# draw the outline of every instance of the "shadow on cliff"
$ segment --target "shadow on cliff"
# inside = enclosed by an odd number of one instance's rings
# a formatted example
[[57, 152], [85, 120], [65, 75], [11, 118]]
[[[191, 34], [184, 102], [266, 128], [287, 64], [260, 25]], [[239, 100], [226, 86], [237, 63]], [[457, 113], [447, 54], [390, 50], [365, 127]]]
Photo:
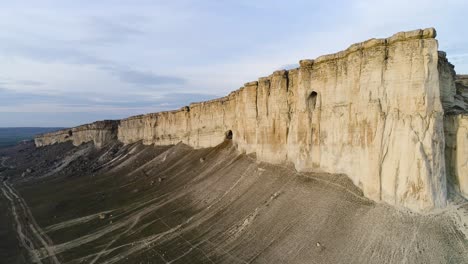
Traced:
[[[10, 229], [0, 234], [0, 241], [11, 248], [19, 243], [15, 237], [15, 227], [22, 226], [26, 237], [30, 237], [31, 248], [0, 250], [6, 258], [23, 264], [29, 255], [39, 251], [41, 263], [70, 263], [468, 263], [468, 242], [456, 228], [450, 217], [444, 214], [424, 216], [398, 211], [390, 207], [368, 201], [346, 176], [327, 174], [299, 173], [291, 168], [257, 162], [254, 157], [238, 153], [229, 140], [216, 147], [196, 150], [182, 144], [171, 146], [145, 146], [139, 143], [124, 146], [115, 141], [99, 149], [88, 143], [75, 148], [70, 144], [59, 144], [37, 149], [30, 144], [0, 151], [0, 157], [5, 160], [1, 174], [5, 179], [0, 207], [6, 210], [17, 203], [16, 212], [19, 216], [18, 224], [12, 220], [12, 213], [7, 213], [0, 218]], [[36, 221], [39, 236], [43, 237], [46, 245], [37, 242], [28, 228], [31, 221]], [[14, 200], [8, 200], [16, 195], [23, 198], [24, 204]], [[31, 216], [21, 215], [30, 208]]]

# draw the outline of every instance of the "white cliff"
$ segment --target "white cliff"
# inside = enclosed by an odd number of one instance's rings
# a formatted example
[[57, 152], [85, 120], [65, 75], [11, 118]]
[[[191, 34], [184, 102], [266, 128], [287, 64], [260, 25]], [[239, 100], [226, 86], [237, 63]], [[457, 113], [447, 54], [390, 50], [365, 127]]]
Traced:
[[71, 141], [73, 145], [77, 146], [83, 143], [92, 141], [97, 147], [100, 147], [107, 142], [113, 140], [117, 140], [117, 130], [119, 121], [109, 120], [103, 121], [97, 121], [91, 124], [87, 124], [72, 128], [44, 134], [35, 137], [35, 145], [38, 147], [45, 146], [53, 144]]
[[[425, 211], [446, 206], [447, 191], [444, 125], [444, 109], [455, 109], [463, 98], [455, 82], [453, 67], [439, 51], [434, 28], [398, 33], [388, 39], [373, 39], [350, 46], [347, 50], [315, 59], [301, 61], [299, 68], [287, 71], [283, 70], [249, 83], [225, 97], [207, 102], [195, 103], [176, 111], [147, 114], [121, 119], [117, 129], [105, 129], [105, 136], [99, 136], [99, 145], [112, 138], [108, 133], [113, 132], [120, 141], [126, 144], [142, 140], [144, 144], [168, 145], [182, 142], [196, 148], [212, 147], [222, 142], [228, 133], [233, 133], [233, 140], [240, 152], [255, 153], [259, 160], [274, 163], [291, 163], [300, 171], [322, 171], [347, 174], [356, 185], [360, 187], [368, 198], [417, 211]], [[74, 138], [77, 133], [73, 132], [72, 139], [64, 138], [63, 134], [47, 134], [36, 138], [37, 147], [71, 139], [76, 144], [94, 139], [95, 132]], [[459, 130], [461, 139], [467, 133]]]
[[464, 115], [452, 115], [447, 117], [445, 122], [446, 150], [447, 172], [448, 180], [461, 195], [468, 199], [468, 114]]

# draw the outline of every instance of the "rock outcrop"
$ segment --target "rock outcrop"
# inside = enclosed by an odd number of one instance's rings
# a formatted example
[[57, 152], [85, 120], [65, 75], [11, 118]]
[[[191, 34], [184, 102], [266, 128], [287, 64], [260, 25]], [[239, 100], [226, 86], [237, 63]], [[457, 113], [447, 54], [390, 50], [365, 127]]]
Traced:
[[182, 142], [195, 148], [213, 147], [230, 137], [241, 152], [255, 153], [259, 160], [274, 163], [292, 163], [299, 171], [321, 171], [347, 174], [368, 198], [417, 211], [425, 211], [446, 206], [447, 197], [444, 122], [444, 113], [458, 114], [464, 111], [462, 106], [464, 78], [456, 77], [453, 67], [447, 60], [444, 52], [439, 52], [435, 29], [425, 29], [398, 33], [387, 39], [373, 39], [353, 45], [344, 51], [310, 60], [302, 60], [298, 69], [276, 71], [271, 75], [246, 84], [241, 88], [225, 97], [210, 101], [192, 104], [179, 110], [130, 117], [111, 124], [113, 129], [105, 128], [103, 134], [86, 130], [86, 126], [80, 126], [83, 135], [78, 136], [75, 132], [66, 139], [66, 131], [36, 137], [37, 146], [72, 140], [76, 144], [93, 140], [99, 145], [114, 137], [126, 144], [142, 140], [144, 144], [168, 145]]
[[71, 141], [73, 145], [77, 146], [83, 143], [92, 141], [98, 147], [100, 147], [107, 142], [117, 139], [117, 132], [119, 121], [113, 120], [105, 120], [103, 121], [98, 121], [91, 123], [68, 129], [60, 130], [55, 132], [39, 135], [35, 137], [35, 145], [38, 147], [49, 145], [57, 143], [61, 143]]

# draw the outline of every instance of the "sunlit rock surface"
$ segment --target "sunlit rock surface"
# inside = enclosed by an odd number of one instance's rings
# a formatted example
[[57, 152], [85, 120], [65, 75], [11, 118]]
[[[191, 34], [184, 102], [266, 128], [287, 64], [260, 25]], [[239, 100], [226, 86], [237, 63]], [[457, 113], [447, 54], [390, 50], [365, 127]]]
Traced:
[[104, 121], [97, 121], [91, 124], [87, 124], [72, 128], [58, 131], [56, 132], [48, 133], [35, 137], [35, 143], [38, 147], [59, 143], [71, 141], [73, 145], [77, 146], [83, 143], [92, 141], [97, 147], [100, 147], [107, 142], [117, 139], [117, 130], [119, 121], [109, 120]]
[[[65, 131], [36, 137], [36, 145], [41, 146], [69, 140], [75, 144], [90, 141], [100, 144], [113, 137], [126, 144], [141, 141], [145, 144], [170, 145], [182, 142], [195, 148], [213, 147], [223, 142], [227, 134], [232, 133], [235, 147], [243, 153], [256, 153], [257, 160], [278, 164], [292, 163], [298, 171], [310, 171], [346, 174], [356, 186], [360, 187], [367, 198], [416, 211], [427, 211], [445, 206], [447, 202], [447, 189], [444, 128], [444, 112], [458, 114], [466, 110], [463, 106], [463, 78], [456, 76], [453, 67], [447, 60], [444, 52], [439, 52], [435, 29], [425, 29], [398, 33], [387, 39], [373, 39], [353, 45], [344, 51], [310, 60], [301, 60], [299, 68], [287, 71], [282, 70], [249, 83], [225, 97], [210, 101], [192, 104], [179, 110], [130, 117], [113, 123], [112, 128], [106, 126], [100, 134], [96, 129], [67, 136]], [[460, 144], [452, 141], [451, 146]]]

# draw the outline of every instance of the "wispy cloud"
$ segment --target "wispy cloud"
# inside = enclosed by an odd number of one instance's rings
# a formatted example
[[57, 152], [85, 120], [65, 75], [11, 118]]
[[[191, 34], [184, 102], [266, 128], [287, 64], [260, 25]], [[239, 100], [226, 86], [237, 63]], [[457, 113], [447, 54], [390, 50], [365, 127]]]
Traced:
[[86, 23], [86, 27], [90, 29], [85, 38], [85, 43], [90, 44], [113, 44], [125, 41], [129, 41], [136, 37], [145, 35], [145, 30], [140, 29], [138, 24], [133, 22], [134, 21], [122, 20], [108, 19], [101, 17], [94, 17], [89, 19]]
[[[31, 80], [21, 80], [5, 79], [1, 79], [0, 77], [0, 85], [7, 86], [11, 85], [30, 86], [41, 86], [45, 84], [42, 82]], [[4, 89], [6, 89], [5, 87]]]
[[172, 76], [168, 76], [155, 74], [151, 72], [145, 72], [133, 70], [111, 70], [112, 74], [118, 76], [122, 81], [133, 84], [140, 85], [150, 85], [150, 86], [166, 84], [176, 84], [180, 85], [185, 83], [186, 81], [184, 78]]
[[[245, 83], [270, 74], [276, 69], [297, 67], [298, 61], [341, 50], [353, 43], [374, 37], [386, 37], [398, 31], [435, 26], [438, 30], [440, 48], [447, 51], [458, 72], [468, 72], [467, 42], [468, 28], [464, 26], [468, 2], [460, 0], [437, 1], [433, 0], [391, 0], [316, 1], [292, 0], [287, 3], [278, 0], [240, 1], [157, 1], [139, 0], [115, 1], [109, 0], [55, 1], [51, 0], [37, 1], [16, 0], [3, 3], [0, 12], [0, 86], [5, 89], [0, 89], [0, 125], [10, 126], [21, 120], [36, 126], [52, 118], [55, 126], [74, 124], [94, 119], [124, 117], [132, 114], [177, 108], [188, 103], [224, 95]], [[30, 113], [44, 113], [44, 121], [39, 114]]]
[[41, 86], [45, 84], [43, 82], [28, 80], [20, 80], [15, 82], [20, 85], [33, 86]]
[[35, 112], [33, 111], [54, 113], [55, 112], [82, 113], [110, 113], [114, 114], [118, 111], [130, 111], [142, 114], [149, 111], [152, 112], [176, 109], [194, 102], [209, 100], [216, 97], [212, 95], [199, 93], [171, 93], [173, 92], [162, 93], [157, 96], [145, 96], [138, 100], [133, 100], [127, 96], [116, 94], [110, 94], [104, 97], [98, 94], [92, 94], [84, 95], [77, 92], [71, 92], [66, 94], [54, 95], [41, 95], [17, 92], [0, 88], [0, 99], [3, 103], [0, 106], [0, 112], [16, 113]]

